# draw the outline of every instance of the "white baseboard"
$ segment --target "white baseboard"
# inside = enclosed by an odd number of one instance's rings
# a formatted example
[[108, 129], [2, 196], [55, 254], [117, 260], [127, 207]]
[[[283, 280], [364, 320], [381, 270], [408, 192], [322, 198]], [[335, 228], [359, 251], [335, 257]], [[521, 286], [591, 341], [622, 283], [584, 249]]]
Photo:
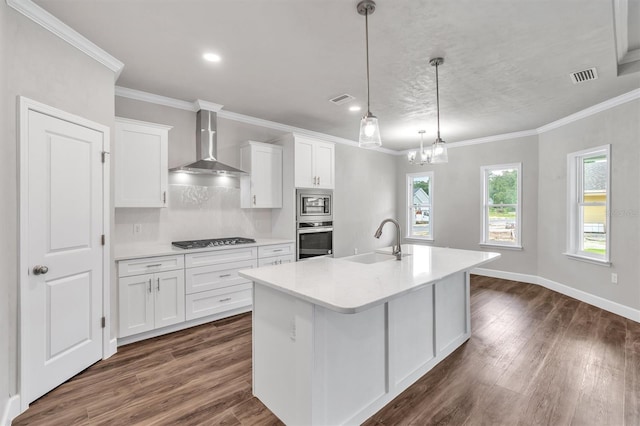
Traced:
[[576, 299], [581, 301], [637, 322], [640, 322], [640, 310], [635, 309], [574, 288], [536, 275], [523, 274], [482, 268], [475, 268], [470, 272], [473, 274], [534, 284], [542, 286], [546, 288]]
[[5, 406], [2, 411], [2, 416], [0, 419], [0, 426], [10, 426], [12, 421], [20, 414], [20, 395], [16, 395], [9, 398], [6, 402]]
[[117, 338], [114, 338], [109, 341], [109, 345], [102, 359], [106, 359], [116, 354], [118, 345]]
[[533, 284], [539, 284], [539, 277], [535, 275], [525, 274], [503, 271], [496, 270], [483, 268], [475, 268], [471, 270], [472, 275], [473, 274], [503, 279], [522, 282]]

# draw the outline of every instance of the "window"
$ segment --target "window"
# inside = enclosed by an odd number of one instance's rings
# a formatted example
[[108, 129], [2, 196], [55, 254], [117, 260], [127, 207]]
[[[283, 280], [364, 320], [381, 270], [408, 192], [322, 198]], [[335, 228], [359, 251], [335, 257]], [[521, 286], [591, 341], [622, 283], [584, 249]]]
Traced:
[[521, 211], [520, 207], [521, 191], [521, 163], [510, 164], [481, 167], [481, 171], [483, 186], [483, 212], [481, 244], [496, 246], [506, 246], [521, 248]]
[[609, 262], [609, 222], [610, 161], [610, 144], [591, 149], [569, 154], [567, 162], [568, 200], [568, 219], [567, 255], [571, 256], [605, 263]]
[[433, 191], [434, 187], [433, 180], [433, 172], [416, 173], [407, 174], [407, 197], [408, 203], [407, 238], [433, 240]]

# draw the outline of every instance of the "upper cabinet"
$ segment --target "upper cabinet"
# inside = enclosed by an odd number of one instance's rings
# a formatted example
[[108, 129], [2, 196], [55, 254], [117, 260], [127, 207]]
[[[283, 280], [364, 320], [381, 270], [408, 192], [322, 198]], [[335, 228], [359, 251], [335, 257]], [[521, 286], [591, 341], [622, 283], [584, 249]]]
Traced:
[[295, 140], [294, 151], [295, 187], [300, 188], [317, 188], [334, 189], [335, 185], [334, 175], [335, 177], [335, 147], [333, 143], [316, 140], [295, 135]]
[[241, 208], [282, 208], [282, 201], [283, 151], [281, 146], [251, 141], [247, 141], [241, 148], [241, 169], [249, 173], [251, 175], [241, 177]]
[[115, 186], [115, 207], [167, 207], [168, 176], [168, 133], [172, 126], [145, 122], [116, 117], [115, 124], [115, 174], [114, 178]]

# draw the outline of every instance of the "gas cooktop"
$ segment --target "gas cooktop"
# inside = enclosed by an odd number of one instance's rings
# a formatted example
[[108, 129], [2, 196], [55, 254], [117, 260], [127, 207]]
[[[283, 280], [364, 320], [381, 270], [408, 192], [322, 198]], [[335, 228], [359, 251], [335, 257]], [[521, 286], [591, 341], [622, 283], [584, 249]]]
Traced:
[[243, 244], [256, 243], [255, 239], [239, 237], [230, 237], [226, 238], [208, 239], [198, 240], [184, 241], [172, 242], [172, 245], [184, 249], [191, 249], [213, 247], [225, 246]]

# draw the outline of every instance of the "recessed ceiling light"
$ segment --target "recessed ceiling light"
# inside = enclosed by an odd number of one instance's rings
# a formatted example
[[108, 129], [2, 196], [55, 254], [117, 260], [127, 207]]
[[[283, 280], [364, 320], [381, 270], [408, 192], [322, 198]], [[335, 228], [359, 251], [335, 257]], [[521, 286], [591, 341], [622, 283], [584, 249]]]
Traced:
[[203, 56], [204, 59], [210, 62], [219, 62], [221, 61], [221, 57], [219, 55], [212, 53], [205, 53]]
[[349, 107], [349, 111], [356, 112], [361, 110], [361, 107], [356, 105]]

